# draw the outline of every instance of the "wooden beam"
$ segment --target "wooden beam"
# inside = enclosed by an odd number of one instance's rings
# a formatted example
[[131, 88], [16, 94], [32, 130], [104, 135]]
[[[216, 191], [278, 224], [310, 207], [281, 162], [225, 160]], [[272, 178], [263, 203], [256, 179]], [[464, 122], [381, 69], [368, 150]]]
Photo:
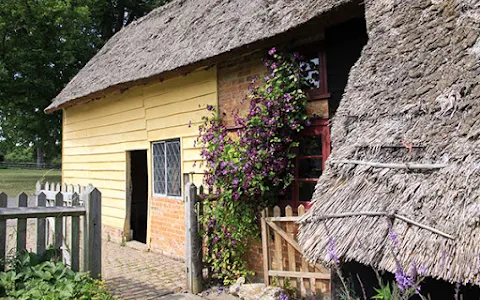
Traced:
[[454, 236], [443, 232], [432, 227], [415, 221], [408, 218], [402, 215], [395, 213], [389, 213], [385, 211], [376, 212], [366, 211], [360, 211], [358, 212], [350, 212], [334, 214], [328, 214], [316, 216], [310, 218], [302, 221], [301, 224], [311, 223], [313, 222], [322, 221], [328, 219], [341, 218], [362, 216], [375, 217], [386, 217], [397, 218], [405, 222], [410, 224], [432, 232], [449, 239], [455, 240]]
[[52, 217], [77, 216], [84, 216], [86, 211], [84, 207], [29, 207], [27, 208], [14, 208], [0, 209], [0, 220], [13, 219], [39, 218]]
[[329, 273], [325, 273], [307, 272], [286, 271], [269, 270], [268, 274], [270, 275], [268, 276], [288, 277], [293, 278], [313, 278], [318, 279], [329, 280], [331, 277]]
[[270, 285], [268, 273], [268, 271], [270, 267], [268, 248], [269, 238], [268, 230], [265, 219], [268, 215], [268, 209], [264, 209], [262, 212], [261, 225], [262, 247], [263, 260], [264, 282], [266, 286]]
[[354, 160], [334, 160], [330, 163], [337, 164], [349, 164], [364, 165], [379, 168], [403, 169], [409, 169], [428, 170], [444, 168], [448, 166], [448, 164], [427, 164], [405, 163], [384, 163], [364, 161]]
[[274, 229], [276, 233], [277, 233], [291, 245], [299, 252], [302, 253], [301, 247], [299, 245], [294, 239], [290, 237], [290, 235], [286, 233], [283, 229], [273, 222], [266, 220], [265, 220], [268, 225], [273, 229]]
[[289, 216], [285, 217], [269, 217], [265, 219], [269, 221], [272, 222], [297, 222], [301, 219], [300, 218], [299, 216]]

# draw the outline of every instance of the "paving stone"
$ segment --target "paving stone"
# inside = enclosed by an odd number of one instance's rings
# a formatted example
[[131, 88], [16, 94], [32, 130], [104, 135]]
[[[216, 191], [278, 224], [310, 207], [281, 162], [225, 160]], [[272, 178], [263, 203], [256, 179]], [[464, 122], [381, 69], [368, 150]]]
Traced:
[[121, 299], [175, 299], [182, 300], [184, 299], [193, 300], [197, 299], [186, 296], [190, 294], [174, 294], [182, 296], [173, 296], [173, 293], [178, 293], [186, 290], [186, 282], [184, 262], [178, 261], [157, 253], [143, 251], [137, 247], [136, 249], [122, 246], [113, 242], [103, 241], [102, 246], [102, 276], [105, 281], [107, 288], [111, 291], [113, 295]]

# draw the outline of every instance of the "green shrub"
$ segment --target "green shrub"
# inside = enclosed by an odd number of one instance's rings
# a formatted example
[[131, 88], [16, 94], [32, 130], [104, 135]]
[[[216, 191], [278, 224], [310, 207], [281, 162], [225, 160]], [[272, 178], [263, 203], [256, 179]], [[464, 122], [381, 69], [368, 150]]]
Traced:
[[103, 282], [92, 278], [86, 273], [72, 271], [61, 262], [56, 261], [57, 253], [55, 250], [48, 250], [42, 255], [25, 252], [6, 262], [8, 271], [4, 272], [0, 272], [0, 298], [31, 299], [114, 299], [107, 291]]
[[34, 151], [33, 147], [28, 147], [16, 146], [11, 149], [4, 157], [5, 161], [10, 162], [34, 162]]

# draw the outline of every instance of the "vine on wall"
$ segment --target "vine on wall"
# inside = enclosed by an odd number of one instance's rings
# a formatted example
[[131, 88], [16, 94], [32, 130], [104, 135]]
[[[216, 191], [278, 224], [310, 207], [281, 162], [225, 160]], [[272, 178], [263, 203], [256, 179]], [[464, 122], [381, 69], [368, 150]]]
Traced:
[[295, 140], [295, 135], [310, 123], [306, 108], [307, 103], [304, 89], [311, 85], [306, 72], [311, 66], [301, 58], [299, 54], [282, 55], [273, 47], [268, 53], [268, 57], [264, 62], [268, 72], [263, 79], [253, 79], [247, 98], [250, 102], [249, 109], [245, 116], [240, 116], [238, 111], [234, 116], [235, 124], [241, 128], [235, 134], [229, 133], [217, 115], [213, 106], [206, 107], [212, 113], [212, 117], [205, 117], [197, 141], [202, 147], [201, 155], [205, 160], [206, 166], [205, 183], [217, 190], [215, 197], [204, 197], [204, 212], [201, 218], [206, 238], [205, 243], [207, 248], [206, 261], [224, 283], [229, 285], [239, 277], [251, 274], [247, 269], [244, 255], [248, 249], [247, 240], [258, 235], [258, 225], [257, 218], [259, 210], [275, 203], [279, 194], [285, 193], [293, 178], [293, 161], [298, 144]]

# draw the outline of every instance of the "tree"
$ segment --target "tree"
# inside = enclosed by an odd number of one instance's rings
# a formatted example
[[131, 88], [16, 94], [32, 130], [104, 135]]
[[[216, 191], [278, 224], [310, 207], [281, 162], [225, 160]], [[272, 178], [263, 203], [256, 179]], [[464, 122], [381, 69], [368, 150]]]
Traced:
[[93, 0], [94, 5], [91, 5], [93, 18], [95, 23], [94, 26], [98, 31], [103, 40], [106, 41], [125, 26], [137, 19], [143, 16], [155, 8], [166, 4], [170, 0], [111, 0], [107, 1], [103, 0]]
[[4, 143], [12, 146], [33, 146], [36, 150], [37, 163], [43, 162], [44, 156], [48, 161], [59, 154], [61, 145], [61, 112], [47, 115], [42, 111], [70, 80], [76, 74], [113, 34], [132, 21], [144, 15], [156, 6], [164, 4], [167, 0], [1, 0], [0, 5], [0, 136], [4, 139]]
[[94, 54], [97, 50], [97, 45], [102, 42], [91, 30], [91, 21], [88, 6], [75, 4], [71, 1], [49, 0], [26, 0], [22, 1], [14, 0], [2, 0], [0, 7], [0, 98], [1, 110], [0, 114], [1, 134], [7, 142], [13, 145], [34, 146], [36, 150], [37, 162], [42, 162], [44, 155], [48, 158], [59, 152], [61, 137], [61, 113], [46, 115], [43, 110], [63, 87]]

